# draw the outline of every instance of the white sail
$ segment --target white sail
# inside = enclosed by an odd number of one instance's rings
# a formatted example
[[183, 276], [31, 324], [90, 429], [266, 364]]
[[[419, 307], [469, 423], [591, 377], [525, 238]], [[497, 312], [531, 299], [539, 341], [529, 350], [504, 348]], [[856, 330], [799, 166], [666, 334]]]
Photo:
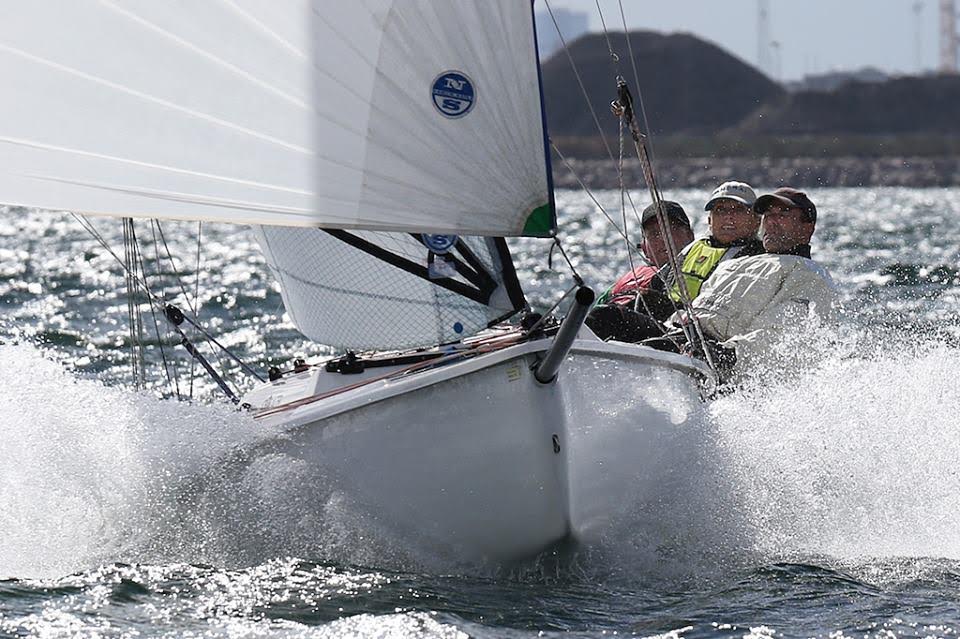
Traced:
[[316, 63], [317, 147], [317, 202], [320, 210], [354, 218], [356, 227], [484, 235], [546, 235], [553, 227], [532, 8], [530, 0], [366, 0], [361, 2], [319, 3], [313, 19]]
[[455, 341], [486, 328], [491, 322], [521, 310], [526, 305], [504, 240], [479, 237], [462, 237], [447, 255], [458, 260], [459, 271], [430, 279], [428, 261], [442, 256], [429, 257], [430, 251], [416, 235], [362, 231], [352, 233], [264, 226], [257, 228], [257, 238], [276, 281], [280, 284], [285, 308], [292, 322], [305, 335], [316, 342], [341, 348], [362, 349], [392, 349]]
[[0, 69], [5, 95], [0, 104], [0, 201], [9, 204], [109, 215], [297, 225], [316, 224], [312, 179], [313, 148], [308, 0], [232, 0], [192, 2], [157, 2], [153, 0], [38, 0], [10, 3], [0, 22]]
[[162, 2], [153, 0], [37, 0], [16, 3], [0, 20], [0, 72], [6, 93], [0, 104], [0, 203], [98, 214], [302, 226], [495, 235], [548, 234], [553, 225], [531, 3], [527, 0], [353, 0], [339, 3], [322, 0]]

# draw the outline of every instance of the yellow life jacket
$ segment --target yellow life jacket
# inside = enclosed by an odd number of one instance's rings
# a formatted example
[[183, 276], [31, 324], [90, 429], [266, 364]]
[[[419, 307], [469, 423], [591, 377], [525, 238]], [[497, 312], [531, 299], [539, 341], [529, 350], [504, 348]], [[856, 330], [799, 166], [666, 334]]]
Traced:
[[[691, 244], [684, 257], [681, 267], [681, 271], [686, 283], [686, 287], [692, 301], [698, 296], [703, 283], [716, 268], [724, 256], [731, 247], [712, 247], [707, 239], [700, 239]], [[681, 302], [679, 283], [675, 278], [669, 292], [670, 298], [675, 302]]]

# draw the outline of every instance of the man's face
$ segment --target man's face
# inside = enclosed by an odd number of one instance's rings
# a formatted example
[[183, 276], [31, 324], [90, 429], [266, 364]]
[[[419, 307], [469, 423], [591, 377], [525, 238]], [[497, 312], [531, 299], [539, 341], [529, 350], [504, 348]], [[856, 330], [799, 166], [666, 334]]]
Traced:
[[774, 204], [763, 212], [762, 219], [762, 228], [761, 233], [764, 250], [770, 253], [776, 253], [790, 250], [799, 245], [808, 244], [814, 231], [815, 224], [808, 220], [803, 210], [798, 207], [790, 207], [780, 204]]
[[760, 225], [760, 217], [753, 212], [751, 208], [735, 200], [721, 199], [714, 204], [708, 215], [708, 221], [712, 236], [720, 243], [727, 244], [755, 236]]
[[[643, 241], [640, 248], [654, 266], [660, 267], [666, 264], [670, 258], [665, 237], [661, 231], [659, 223], [654, 219], [646, 223], [643, 227]], [[694, 240], [693, 231], [687, 226], [670, 221], [668, 225], [675, 247], [679, 250]]]

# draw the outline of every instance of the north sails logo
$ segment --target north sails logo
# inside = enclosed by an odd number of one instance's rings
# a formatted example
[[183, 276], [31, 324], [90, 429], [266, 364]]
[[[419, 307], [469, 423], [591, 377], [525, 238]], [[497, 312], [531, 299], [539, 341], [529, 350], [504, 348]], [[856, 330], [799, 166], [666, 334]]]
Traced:
[[471, 80], [463, 73], [451, 70], [441, 74], [433, 81], [432, 96], [433, 102], [438, 111], [446, 117], [451, 118], [458, 118], [467, 114], [472, 108], [475, 103], [476, 96], [474, 86]]
[[431, 251], [437, 254], [444, 254], [454, 247], [459, 239], [457, 235], [447, 234], [421, 234], [422, 241]]

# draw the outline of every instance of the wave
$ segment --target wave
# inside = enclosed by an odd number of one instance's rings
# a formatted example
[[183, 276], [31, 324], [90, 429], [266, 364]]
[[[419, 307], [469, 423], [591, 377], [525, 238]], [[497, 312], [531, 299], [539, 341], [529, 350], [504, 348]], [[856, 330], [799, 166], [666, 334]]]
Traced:
[[[707, 425], [681, 481], [658, 501], [627, 517], [602, 548], [581, 550], [563, 561], [590, 576], [657, 575], [674, 578], [818, 556], [851, 562], [902, 557], [960, 558], [955, 522], [960, 506], [960, 386], [960, 350], [937, 342], [883, 342], [885, 338], [859, 334], [848, 340], [824, 340], [813, 360], [795, 373], [757, 372], [745, 379], [740, 389], [710, 402]], [[261, 445], [271, 436], [245, 415], [230, 408], [169, 401], [75, 377], [35, 347], [23, 344], [0, 344], [0, 438], [0, 488], [5, 496], [0, 512], [0, 576], [60, 575], [108, 562], [205, 563], [226, 566], [249, 565], [288, 555], [360, 565], [447, 570], [461, 567], [432, 565], [429, 549], [408, 548], [352, 502], [349, 495], [328, 490], [324, 472]]]

